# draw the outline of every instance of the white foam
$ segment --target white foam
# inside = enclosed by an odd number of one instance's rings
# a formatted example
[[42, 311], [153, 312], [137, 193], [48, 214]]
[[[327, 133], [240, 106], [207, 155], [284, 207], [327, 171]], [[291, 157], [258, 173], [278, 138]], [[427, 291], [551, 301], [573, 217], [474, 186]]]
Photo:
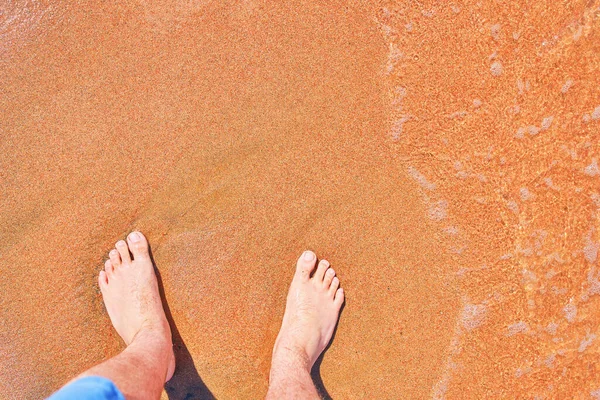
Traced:
[[568, 322], [574, 322], [577, 313], [577, 309], [576, 305], [572, 303], [568, 303], [568, 304], [564, 306], [563, 311]]
[[474, 99], [473, 102], [473, 106], [476, 108], [480, 107], [482, 105], [482, 101], [479, 99]]
[[560, 188], [554, 184], [552, 178], [550, 177], [546, 177], [545, 179], [544, 177], [544, 182], [546, 185], [547, 186], [552, 189], [558, 191], [560, 190]]
[[534, 197], [531, 193], [528, 188], [524, 187], [520, 188], [520, 196], [523, 201], [526, 201], [531, 199]]
[[600, 170], [598, 166], [598, 162], [597, 158], [592, 158], [592, 160], [591, 164], [585, 167], [584, 172], [586, 175], [594, 177], [600, 174]]
[[558, 252], [554, 252], [550, 254], [547, 257], [548, 262], [553, 262], [553, 261], [559, 264], [563, 264], [565, 262], [562, 258], [560, 254]]
[[467, 111], [461, 110], [462, 111], [457, 111], [453, 113], [448, 115], [448, 118], [452, 119], [463, 118], [468, 114]]
[[555, 322], [551, 322], [547, 325], [546, 330], [547, 332], [553, 335], [555, 334], [559, 326], [560, 325]]
[[541, 125], [541, 130], [545, 130], [549, 129], [552, 123], [554, 118], [553, 116], [549, 116], [549, 117], [544, 118]]
[[596, 192], [592, 192], [590, 196], [593, 202], [595, 203], [596, 207], [600, 209], [600, 194]]
[[388, 37], [392, 35], [393, 30], [390, 26], [385, 24], [381, 24], [380, 28], [383, 32], [386, 37]]
[[519, 94], [523, 94], [525, 88], [525, 84], [522, 79], [518, 79], [517, 82], [517, 86], [519, 93]]
[[567, 288], [560, 288], [556, 286], [552, 286], [551, 288], [551, 292], [556, 295], [562, 295], [567, 293]]
[[563, 94], [568, 92], [567, 91], [572, 87], [574, 81], [572, 79], [568, 79], [564, 84], [561, 89], [561, 91]]
[[445, 228], [444, 227], [444, 231], [448, 233], [449, 234], [454, 235], [458, 234], [458, 228], [454, 226], [449, 226]]
[[515, 372], [515, 377], [519, 378], [524, 375], [529, 373], [532, 371], [531, 367], [527, 366], [528, 367], [521, 368], [517, 368], [517, 370]]
[[395, 97], [394, 102], [397, 102], [403, 100], [405, 96], [406, 98], [407, 93], [407, 89], [405, 87], [399, 86], [395, 88], [395, 92], [396, 96]]
[[538, 281], [537, 275], [532, 271], [525, 268], [522, 271], [522, 279], [523, 283], [527, 285], [537, 283]]
[[391, 131], [392, 139], [396, 140], [400, 139], [401, 135], [403, 131], [403, 124], [411, 119], [409, 118], [411, 117], [401, 117], [393, 122], [392, 124]]
[[429, 214], [430, 218], [434, 220], [439, 221], [446, 218], [447, 214], [448, 201], [444, 200], [440, 200], [435, 202], [430, 203], [429, 208]]
[[496, 25], [492, 25], [490, 29], [491, 33], [492, 38], [496, 41], [500, 39], [500, 35], [501, 25], [499, 24], [494, 24]]
[[386, 71], [388, 75], [392, 72], [395, 66], [399, 61], [403, 59], [404, 55], [403, 54], [394, 43], [390, 43], [389, 46], [388, 60], [387, 64]]
[[508, 331], [507, 336], [512, 336], [517, 334], [526, 332], [528, 330], [528, 326], [526, 322], [522, 321], [518, 321], [518, 322], [512, 324], [508, 326]]
[[407, 170], [410, 176], [418, 182], [420, 186], [428, 190], [435, 190], [436, 186], [434, 183], [429, 182], [425, 176], [415, 168], [412, 166], [408, 166]]
[[584, 352], [591, 344], [595, 339], [597, 335], [590, 333], [589, 332], [586, 336], [586, 338], [582, 340], [579, 346], [578, 351], [580, 353]]
[[465, 246], [457, 247], [455, 246], [450, 246], [449, 249], [450, 252], [454, 254], [461, 254], [468, 248]]
[[520, 113], [521, 107], [520, 109], [520, 105], [516, 104], [515, 105], [508, 108], [508, 111], [515, 115]]
[[574, 41], [578, 41], [581, 37], [583, 33], [583, 25], [579, 24], [576, 31], [573, 35], [573, 39]]
[[491, 65], [490, 70], [492, 75], [496, 76], [500, 76], [502, 74], [503, 70], [503, 66], [500, 61], [494, 61]]
[[592, 264], [596, 261], [599, 249], [600, 249], [600, 244], [592, 240], [592, 235], [593, 229], [591, 229], [585, 237], [585, 245], [583, 251], [584, 256], [587, 261]]
[[594, 120], [596, 120], [600, 119], [600, 106], [597, 106], [593, 111], [591, 114], [591, 118]]
[[517, 253], [519, 253], [519, 252], [523, 255], [527, 257], [529, 257], [533, 255], [533, 250], [531, 247], [521, 248], [519, 247], [521, 246], [517, 246]]
[[486, 305], [482, 304], [466, 304], [461, 312], [460, 319], [462, 327], [468, 331], [470, 331], [480, 326], [484, 321], [486, 317], [487, 313], [487, 309]]
[[483, 196], [475, 196], [474, 199], [477, 203], [482, 204], [486, 204], [487, 202], [487, 197]]

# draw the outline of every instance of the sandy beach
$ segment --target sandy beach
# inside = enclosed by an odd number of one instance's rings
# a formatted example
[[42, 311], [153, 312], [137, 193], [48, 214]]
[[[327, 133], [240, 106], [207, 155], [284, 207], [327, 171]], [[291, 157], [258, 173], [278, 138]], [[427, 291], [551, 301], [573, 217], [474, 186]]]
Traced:
[[71, 3], [54, 0], [46, 2], [9, 2], [0, 13], [0, 369], [0, 399], [45, 398], [78, 373], [117, 353], [124, 345], [111, 326], [95, 279], [115, 242], [136, 229], [148, 237], [174, 329], [178, 370], [163, 394], [163, 399], [255, 399], [266, 395], [271, 356], [296, 258], [305, 248], [332, 262], [347, 299], [332, 343], [312, 374], [323, 397], [336, 399], [599, 398], [600, 240], [600, 1], [363, 2], [283, 2], [233, 1]]

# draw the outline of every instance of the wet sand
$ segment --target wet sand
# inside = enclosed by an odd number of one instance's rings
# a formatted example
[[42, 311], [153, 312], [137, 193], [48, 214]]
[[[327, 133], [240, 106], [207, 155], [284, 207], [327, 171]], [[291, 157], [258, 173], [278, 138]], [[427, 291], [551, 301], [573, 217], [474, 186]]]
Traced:
[[307, 247], [332, 263], [348, 297], [335, 337], [315, 375], [332, 398], [541, 398], [600, 397], [597, 362], [600, 282], [597, 267], [600, 191], [599, 2], [476, 3], [386, 4], [291, 2], [281, 5], [245, 1], [226, 4], [208, 1], [179, 4], [144, 3], [12, 4], [0, 18], [0, 317], [0, 390], [4, 399], [45, 397], [78, 373], [122, 349], [103, 306], [95, 279], [112, 245], [134, 228], [148, 236], [177, 333], [175, 346], [180, 367], [163, 398], [261, 398], [266, 392], [271, 350], [283, 315], [284, 300], [296, 257]]

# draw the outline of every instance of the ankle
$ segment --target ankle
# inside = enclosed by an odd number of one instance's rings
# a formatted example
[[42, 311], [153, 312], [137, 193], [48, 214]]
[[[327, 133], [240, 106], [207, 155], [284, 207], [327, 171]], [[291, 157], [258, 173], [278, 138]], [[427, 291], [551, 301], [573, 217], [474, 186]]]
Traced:
[[143, 324], [141, 328], [133, 338], [129, 344], [139, 341], [151, 341], [157, 344], [161, 345], [165, 345], [172, 346], [172, 338], [170, 328], [167, 322], [165, 321], [158, 323], [151, 323]]
[[171, 333], [168, 327], [156, 326], [143, 326], [134, 337], [132, 341], [127, 346], [126, 351], [135, 354], [144, 359], [151, 365], [163, 365], [165, 368], [165, 373], [163, 377], [161, 373], [161, 379], [169, 380], [173, 374], [175, 366], [175, 359]]

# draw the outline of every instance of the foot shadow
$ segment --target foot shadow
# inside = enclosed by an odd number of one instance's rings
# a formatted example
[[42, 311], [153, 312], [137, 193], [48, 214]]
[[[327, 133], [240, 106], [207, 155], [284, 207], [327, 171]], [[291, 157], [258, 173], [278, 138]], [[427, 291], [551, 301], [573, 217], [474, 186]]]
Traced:
[[325, 354], [328, 350], [332, 344], [335, 338], [339, 324], [339, 320], [345, 307], [346, 303], [345, 301], [340, 309], [340, 312], [338, 318], [338, 322], [334, 330], [331, 340], [327, 346], [318, 358], [312, 368], [311, 373], [311, 377], [319, 395], [321, 399], [326, 400], [333, 400], [331, 396], [328, 392], [324, 385], [321, 375], [320, 370], [321, 364]]
[[162, 280], [160, 273], [155, 264], [151, 249], [150, 250], [150, 255], [157, 277], [160, 294], [166, 316], [171, 328], [173, 340], [173, 346], [176, 362], [176, 369], [174, 375], [165, 385], [165, 390], [168, 396], [169, 400], [214, 400], [216, 399], [200, 377], [195, 367], [193, 359], [186, 346], [174, 322], [168, 303], [166, 302]]

